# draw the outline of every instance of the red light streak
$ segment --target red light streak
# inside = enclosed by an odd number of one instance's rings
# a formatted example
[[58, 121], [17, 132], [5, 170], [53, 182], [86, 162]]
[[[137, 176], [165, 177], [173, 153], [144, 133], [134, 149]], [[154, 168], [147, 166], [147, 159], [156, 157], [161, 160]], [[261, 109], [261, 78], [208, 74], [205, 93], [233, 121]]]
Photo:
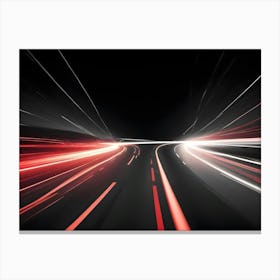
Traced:
[[46, 200], [52, 195], [72, 182], [78, 179], [82, 176], [94, 169], [112, 160], [124, 152], [126, 148], [123, 148], [121, 151], [114, 155], [94, 165], [84, 169], [80, 171], [63, 182], [44, 195], [32, 202], [28, 204], [20, 209], [20, 214], [23, 214], [28, 211], [39, 205]]
[[157, 229], [160, 230], [164, 230], [164, 225], [162, 215], [160, 204], [157, 188], [154, 184], [153, 187], [153, 195], [155, 210], [156, 219], [157, 225]]
[[89, 206], [78, 218], [65, 229], [67, 231], [72, 231], [76, 229], [86, 218], [98, 205], [106, 196], [116, 184], [116, 182], [112, 182], [108, 188]]
[[95, 156], [98, 155], [111, 152], [116, 150], [119, 149], [118, 145], [112, 145], [110, 146], [105, 148], [86, 150], [88, 151], [66, 153], [61, 155], [49, 156], [41, 157], [37, 159], [27, 160], [22, 160], [20, 163], [20, 172], [32, 170], [44, 167], [49, 167], [54, 165], [68, 162], [82, 159]]
[[155, 168], [151, 167], [151, 176], [152, 182], [155, 182], [155, 176], [154, 169]]
[[162, 146], [158, 146], [156, 150], [156, 156], [157, 162], [161, 177], [165, 193], [170, 211], [176, 230], [186, 230], [184, 231], [190, 230], [190, 227], [186, 219], [179, 203], [174, 193], [160, 161], [158, 154], [158, 149]]

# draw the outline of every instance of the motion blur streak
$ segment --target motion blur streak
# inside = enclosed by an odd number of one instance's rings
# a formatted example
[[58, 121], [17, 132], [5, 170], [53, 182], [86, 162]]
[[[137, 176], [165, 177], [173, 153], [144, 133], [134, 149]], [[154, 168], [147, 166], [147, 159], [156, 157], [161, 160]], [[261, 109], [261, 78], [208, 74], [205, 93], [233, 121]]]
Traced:
[[20, 230], [80, 230], [121, 230], [178, 230], [182, 231], [211, 230], [261, 230], [261, 50], [60, 50], [34, 50], [20, 50], [20, 112], [19, 213]]
[[94, 125], [104, 132], [104, 131], [90, 116], [86, 113], [84, 109], [82, 109], [80, 105], [68, 94], [65, 90], [56, 80], [47, 70], [39, 61], [33, 54], [31, 51], [27, 50], [27, 51], [29, 54], [40, 67], [49, 77], [58, 87], [71, 101], [89, 120], [91, 120]]
[[164, 230], [164, 225], [162, 215], [160, 204], [159, 198], [158, 195], [157, 186], [153, 185], [153, 195], [155, 210], [156, 219], [157, 225], [157, 229], [160, 230]]
[[20, 164], [20, 172], [27, 171], [44, 167], [48, 167], [53, 165], [81, 159], [98, 155], [106, 153], [111, 152], [118, 149], [118, 145], [111, 145], [111, 146], [103, 148], [95, 149], [90, 150], [81, 152], [72, 152], [59, 155], [40, 157], [39, 159], [25, 160], [21, 161]]
[[168, 204], [174, 224], [176, 229], [179, 230], [186, 230], [184, 231], [190, 230], [190, 227], [186, 219], [179, 203], [174, 193], [167, 177], [160, 161], [158, 154], [158, 149], [165, 145], [161, 145], [156, 148], [155, 152], [158, 166], [164, 189]]
[[238, 161], [242, 161], [250, 163], [257, 165], [261, 165], [261, 162], [253, 160], [247, 159], [248, 158], [239, 157], [228, 154], [217, 152], [216, 152], [209, 150], [203, 149], [196, 147], [194, 148], [197, 150], [203, 151], [205, 152], [216, 155], [221, 155], [221, 156], [230, 158], [240, 160]]
[[261, 192], [261, 188], [256, 185], [249, 182], [232, 174], [217, 166], [202, 158], [190, 151], [191, 148], [185, 146], [185, 151], [186, 149], [187, 153], [209, 166], [227, 176], [240, 183], [248, 188], [253, 190], [259, 193]]
[[77, 166], [72, 169], [68, 170], [65, 171], [56, 175], [49, 177], [44, 180], [37, 182], [31, 185], [29, 185], [25, 187], [20, 189], [20, 192], [22, 192], [32, 188], [41, 184], [47, 182], [63, 175], [69, 173], [82, 167], [88, 164], [89, 163], [86, 163], [81, 166]]
[[96, 164], [85, 169], [84, 169], [73, 176], [72, 176], [48, 192], [44, 195], [32, 202], [21, 208], [20, 209], [20, 214], [22, 214], [30, 210], [39, 205], [47, 199], [52, 195], [61, 189], [66, 186], [70, 183], [74, 181], [92, 170], [112, 160], [118, 156], [125, 151], [125, 148], [124, 147], [121, 151], [114, 155]]
[[111, 190], [116, 184], [116, 182], [112, 182], [108, 188], [90, 205], [73, 223], [66, 228], [67, 231], [71, 231], [76, 229], [86, 218], [98, 205], [105, 197]]
[[151, 167], [151, 174], [152, 182], [155, 182], [155, 176], [154, 169], [155, 168]]

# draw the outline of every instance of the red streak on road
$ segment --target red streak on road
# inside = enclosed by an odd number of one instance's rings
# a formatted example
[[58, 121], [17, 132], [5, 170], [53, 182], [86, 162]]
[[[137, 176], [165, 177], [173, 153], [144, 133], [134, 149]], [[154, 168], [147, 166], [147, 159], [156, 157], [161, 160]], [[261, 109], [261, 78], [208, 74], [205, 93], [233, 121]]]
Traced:
[[61, 154], [51, 155], [46, 156], [34, 159], [26, 160], [21, 160], [20, 163], [20, 172], [32, 170], [45, 167], [49, 167], [54, 165], [80, 160], [86, 158], [90, 158], [98, 155], [105, 154], [118, 150], [120, 148], [116, 145], [112, 145], [110, 146], [97, 149], [90, 149], [85, 151], [75, 152], [70, 152]]
[[41, 181], [35, 183], [31, 185], [25, 187], [21, 189], [20, 188], [20, 192], [25, 191], [36, 186], [51, 180], [68, 173], [80, 168], [90, 163], [85, 163], [87, 164], [84, 164], [80, 166], [78, 166], [69, 170], [67, 170], [63, 172], [56, 175], [50, 177]]
[[152, 182], [155, 182], [155, 176], [154, 169], [155, 168], [151, 167], [151, 174]]
[[30, 203], [20, 209], [20, 214], [22, 214], [41, 204], [41, 203], [45, 201], [52, 195], [56, 192], [58, 191], [72, 182], [76, 180], [85, 174], [98, 167], [110, 161], [114, 158], [120, 155], [125, 149], [121, 150], [121, 151], [105, 160], [102, 161], [88, 168], [84, 169], [76, 174], [72, 176], [63, 182], [47, 193], [41, 197]]
[[186, 219], [179, 203], [174, 193], [166, 175], [159, 159], [158, 154], [156, 149], [156, 157], [162, 181], [169, 208], [171, 214], [176, 230], [182, 230], [186, 231], [190, 230], [190, 227]]
[[157, 188], [154, 184], [153, 189], [153, 195], [155, 210], [156, 219], [157, 225], [157, 229], [160, 230], [164, 230], [164, 225], [162, 215], [160, 204]]
[[116, 182], [112, 182], [108, 188], [90, 205], [74, 222], [65, 229], [65, 230], [70, 231], [75, 230], [85, 219], [98, 205], [105, 197], [111, 190], [116, 184]]
[[261, 183], [261, 178], [258, 177], [251, 174], [249, 174], [245, 171], [235, 167], [229, 164], [222, 162], [218, 162], [218, 164], [225, 167], [230, 170], [242, 175], [258, 183]]
[[244, 164], [231, 160], [215, 155], [205, 152], [202, 153], [207, 153], [207, 157], [208, 156], [217, 160], [233, 165], [243, 169], [245, 169], [255, 173], [261, 173], [261, 170], [258, 168], [257, 168]]

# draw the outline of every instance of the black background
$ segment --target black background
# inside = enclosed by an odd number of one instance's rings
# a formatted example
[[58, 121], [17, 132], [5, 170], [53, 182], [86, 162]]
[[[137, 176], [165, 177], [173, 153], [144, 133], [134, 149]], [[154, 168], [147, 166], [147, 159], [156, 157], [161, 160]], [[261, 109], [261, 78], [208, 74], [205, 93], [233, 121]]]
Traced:
[[[238, 95], [243, 90], [260, 75], [260, 50], [255, 50], [61, 50], [63, 54], [87, 90], [113, 135], [117, 137], [125, 137], [161, 140], [170, 140], [180, 138], [182, 134], [193, 122], [198, 115], [199, 121], [192, 132], [200, 128], [208, 122]], [[46, 125], [52, 128], [62, 129], [63, 125], [56, 127], [61, 120], [55, 112], [64, 110], [75, 121], [90, 130], [91, 126], [87, 121], [70, 103], [68, 99], [62, 100], [62, 93], [24, 49], [20, 51], [21, 108], [26, 110], [42, 114], [52, 120]], [[30, 50], [34, 55], [89, 115], [94, 114], [90, 105], [79, 85], [61, 57], [57, 50]], [[226, 121], [243, 112], [246, 106], [251, 107], [260, 99], [260, 89], [244, 102], [248, 105], [237, 106], [234, 111], [230, 112]], [[205, 90], [207, 90], [199, 111], [200, 101]], [[40, 126], [40, 123], [33, 123], [33, 126]], [[215, 127], [222, 124], [216, 122]]]

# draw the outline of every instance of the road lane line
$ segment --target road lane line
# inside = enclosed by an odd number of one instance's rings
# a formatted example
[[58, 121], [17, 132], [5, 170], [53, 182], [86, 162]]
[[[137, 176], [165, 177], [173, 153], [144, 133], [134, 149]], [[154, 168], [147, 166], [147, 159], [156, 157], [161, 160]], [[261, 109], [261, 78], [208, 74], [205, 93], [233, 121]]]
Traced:
[[158, 149], [161, 147], [167, 145], [165, 144], [158, 146], [155, 151], [156, 157], [161, 178], [168, 204], [171, 215], [175, 226], [176, 230], [186, 230], [184, 231], [190, 230], [190, 227], [186, 219], [179, 203], [174, 193], [167, 177], [160, 161], [158, 154]]
[[70, 231], [75, 230], [85, 219], [99, 204], [106, 196], [116, 184], [116, 182], [112, 182], [108, 188], [90, 205], [73, 223], [68, 226], [65, 230]]
[[134, 158], [134, 154], [127, 164], [128, 165], [130, 165]]
[[154, 169], [155, 168], [151, 167], [151, 174], [152, 182], [155, 182], [155, 176]]
[[157, 229], [160, 230], [164, 230], [164, 226], [162, 214], [160, 204], [157, 188], [157, 186], [155, 185], [153, 185], [153, 195], [155, 210], [156, 219], [157, 225]]

